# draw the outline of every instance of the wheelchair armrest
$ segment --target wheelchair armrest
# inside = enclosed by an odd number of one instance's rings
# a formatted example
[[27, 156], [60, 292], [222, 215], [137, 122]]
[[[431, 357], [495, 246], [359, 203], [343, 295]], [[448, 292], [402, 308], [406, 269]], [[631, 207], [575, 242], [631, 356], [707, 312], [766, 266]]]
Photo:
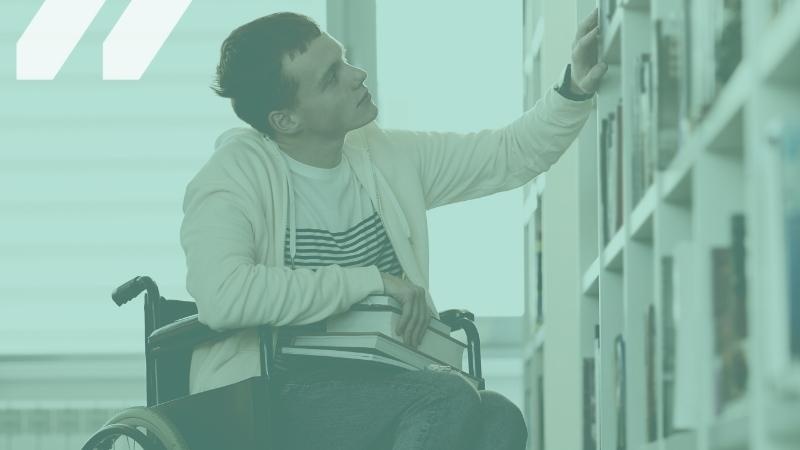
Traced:
[[199, 344], [222, 339], [232, 334], [235, 330], [221, 332], [213, 330], [207, 326], [199, 322], [197, 313], [183, 318], [157, 329], [153, 331], [147, 339], [148, 346], [154, 354], [171, 352], [189, 349], [194, 347]]
[[467, 337], [467, 352], [470, 369], [470, 374], [479, 378], [479, 389], [485, 389], [485, 382], [482, 376], [480, 349], [480, 335], [474, 322], [475, 318], [473, 313], [464, 309], [451, 309], [439, 312], [440, 320], [450, 327], [451, 331], [463, 330]]
[[449, 309], [439, 313], [440, 320], [451, 328], [451, 331], [456, 331], [464, 328], [466, 319], [467, 320], [474, 323], [474, 314], [468, 310], [462, 309]]

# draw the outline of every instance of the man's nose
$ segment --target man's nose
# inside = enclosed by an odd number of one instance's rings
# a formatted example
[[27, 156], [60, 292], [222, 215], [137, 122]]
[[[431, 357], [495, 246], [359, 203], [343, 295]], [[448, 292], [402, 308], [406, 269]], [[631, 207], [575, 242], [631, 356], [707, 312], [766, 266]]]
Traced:
[[361, 68], [355, 67], [356, 71], [355, 79], [356, 83], [356, 87], [360, 86], [365, 80], [367, 77], [367, 72]]

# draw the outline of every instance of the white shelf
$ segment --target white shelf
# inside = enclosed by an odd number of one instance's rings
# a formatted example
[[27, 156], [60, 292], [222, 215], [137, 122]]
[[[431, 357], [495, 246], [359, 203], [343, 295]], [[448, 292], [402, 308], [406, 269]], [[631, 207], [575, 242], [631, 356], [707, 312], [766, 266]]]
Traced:
[[631, 215], [631, 234], [633, 238], [642, 241], [651, 241], [653, 236], [653, 215], [656, 207], [657, 199], [655, 185], [651, 185], [640, 200]]
[[595, 259], [589, 267], [587, 271], [583, 274], [582, 281], [582, 291], [584, 295], [591, 296], [598, 296], [599, 268], [599, 259]]
[[709, 113], [692, 139], [697, 141], [694, 146], [716, 152], [724, 152], [729, 148], [735, 145], [741, 146], [742, 136], [742, 109], [747, 98], [755, 91], [756, 79], [750, 65], [742, 63], [737, 69], [716, 100]]
[[[785, 302], [765, 286], [778, 284], [765, 274], [786, 264], [775, 259], [778, 251], [785, 258], [779, 243], [766, 240], [765, 236], [777, 235], [776, 214], [781, 211], [776, 176], [777, 157], [768, 153], [767, 124], [800, 109], [800, 0], [787, 2], [778, 16], [770, 20], [772, 1], [742, 1], [743, 57], [723, 87], [703, 106], [717, 82], [712, 67], [716, 67], [719, 31], [706, 30], [703, 12], [712, 12], [711, 3], [662, 0], [620, 0], [612, 18], [602, 17], [601, 59], [612, 65], [598, 92], [597, 110], [580, 137], [578, 159], [565, 162], [571, 171], [549, 173], [559, 181], [551, 185], [547, 201], [559, 206], [579, 194], [581, 223], [576, 235], [560, 230], [544, 237], [554, 249], [561, 245], [576, 254], [577, 271], [568, 267], [554, 279], [580, 285], [575, 319], [581, 324], [576, 336], [583, 355], [594, 356], [594, 325], [603, 321], [604, 334], [600, 344], [595, 377], [602, 448], [616, 448], [614, 336], [621, 333], [627, 345], [627, 385], [629, 394], [627, 448], [638, 450], [780, 450], [800, 448], [800, 375], [774, 375], [789, 356], [784, 332], [767, 332], [777, 311], [786, 311]], [[730, 214], [745, 214], [747, 245], [748, 378], [746, 395], [716, 417], [714, 399], [719, 384], [713, 339], [720, 322], [712, 315], [719, 276], [730, 276], [710, 266], [715, 260], [709, 256], [712, 246], [723, 247], [732, 240]], [[649, 307], [690, 310], [690, 304], [703, 314], [678, 316], [673, 330], [680, 353], [674, 370], [697, 376], [691, 387], [691, 405], [672, 405], [677, 409], [698, 408], [689, 429], [663, 437], [666, 376], [663, 369], [665, 321], [656, 318], [655, 345], [658, 439], [648, 443], [646, 394], [648, 389]], [[650, 53], [650, 87], [657, 97], [659, 61], [656, 49], [669, 52], [687, 47], [693, 51], [692, 64], [679, 63], [679, 112], [653, 98], [649, 122], [636, 120], [648, 98], [642, 98], [638, 78], [649, 72], [640, 55]], [[680, 128], [676, 154], [664, 169], [653, 168], [653, 180], [634, 204], [631, 189], [655, 163], [667, 155], [658, 151], [667, 141], [655, 136], [643, 147], [654, 152], [635, 154], [642, 125], [658, 130], [674, 118]], [[603, 172], [621, 182], [623, 225], [610, 236], [603, 236], [605, 196], [611, 191], [599, 193]], [[617, 111], [621, 99], [624, 127], [611, 129], [604, 143], [623, 143], [623, 170], [606, 166], [599, 148], [602, 120]], [[580, 448], [581, 435], [563, 438], [575, 424], [552, 420], [548, 448]], [[693, 41], [687, 43], [680, 32], [685, 15], [675, 10], [685, 3], [692, 3]], [[551, 384], [554, 397], [582, 388], [573, 383]], [[547, 351], [558, 352], [574, 341], [550, 337]], [[656, 44], [655, 20], [676, 40]], [[662, 278], [669, 275], [662, 261], [672, 255], [672, 295]], [[543, 13], [545, 27], [562, 25], [561, 11], [551, 20], [546, 9]], [[547, 256], [544, 265], [561, 270], [562, 255]], [[577, 0], [577, 12], [589, 12], [596, 0]], [[544, 35], [541, 51], [549, 55], [558, 48]], [[686, 108], [685, 87], [690, 85], [693, 96]], [[552, 302], [575, 301], [560, 295], [546, 299]], [[571, 187], [564, 177], [577, 175], [581, 178]], [[548, 326], [563, 328], [556, 314]], [[706, 56], [714, 58], [714, 65], [701, 64]], [[557, 72], [543, 60], [543, 71]], [[571, 416], [582, 414], [573, 407]]]
[[624, 224], [619, 230], [618, 229], [603, 251], [603, 260], [605, 269], [613, 271], [622, 271], [622, 252], [625, 242]]
[[691, 188], [692, 190], [691, 170], [696, 159], [696, 150], [690, 147], [684, 149], [678, 154], [667, 169], [661, 174], [662, 180], [662, 199], [670, 203], [687, 205], [691, 205]]

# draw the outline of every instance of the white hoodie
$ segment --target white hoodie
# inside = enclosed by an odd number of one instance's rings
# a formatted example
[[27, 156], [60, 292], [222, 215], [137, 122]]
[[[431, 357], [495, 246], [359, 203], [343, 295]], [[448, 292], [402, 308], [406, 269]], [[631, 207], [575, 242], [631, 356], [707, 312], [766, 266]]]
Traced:
[[[327, 266], [316, 269], [284, 267], [284, 229], [290, 228], [290, 255], [295, 255], [294, 199], [289, 170], [276, 144], [253, 128], [233, 128], [217, 138], [215, 153], [186, 187], [180, 236], [187, 263], [187, 290], [197, 302], [199, 321], [216, 330], [243, 329], [224, 340], [199, 346], [193, 352], [190, 377], [191, 394], [242, 381], [260, 373], [258, 333], [254, 327], [266, 324], [276, 326], [310, 324], [344, 311], [370, 294], [383, 293], [382, 279], [376, 266], [358, 267]], [[343, 148], [360, 183], [364, 186], [378, 210], [399, 261], [409, 280], [429, 291], [427, 210], [520, 187], [555, 163], [577, 136], [594, 106], [594, 99], [578, 102], [566, 99], [550, 88], [532, 109], [506, 127], [465, 134], [382, 129], [374, 122], [347, 134]], [[429, 293], [427, 299], [433, 315], [439, 317]]]

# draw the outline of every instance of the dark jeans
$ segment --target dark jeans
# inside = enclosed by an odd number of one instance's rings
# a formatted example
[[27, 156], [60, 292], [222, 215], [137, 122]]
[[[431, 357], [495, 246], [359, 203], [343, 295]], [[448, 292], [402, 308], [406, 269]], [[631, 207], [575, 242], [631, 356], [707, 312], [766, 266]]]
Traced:
[[325, 358], [325, 367], [295, 368], [278, 379], [281, 419], [279, 436], [284, 444], [281, 448], [302, 450], [335, 449], [360, 450], [525, 450], [527, 431], [522, 413], [509, 399], [494, 391], [478, 391], [457, 373], [446, 371], [413, 371], [366, 361], [346, 361], [341, 363]]

